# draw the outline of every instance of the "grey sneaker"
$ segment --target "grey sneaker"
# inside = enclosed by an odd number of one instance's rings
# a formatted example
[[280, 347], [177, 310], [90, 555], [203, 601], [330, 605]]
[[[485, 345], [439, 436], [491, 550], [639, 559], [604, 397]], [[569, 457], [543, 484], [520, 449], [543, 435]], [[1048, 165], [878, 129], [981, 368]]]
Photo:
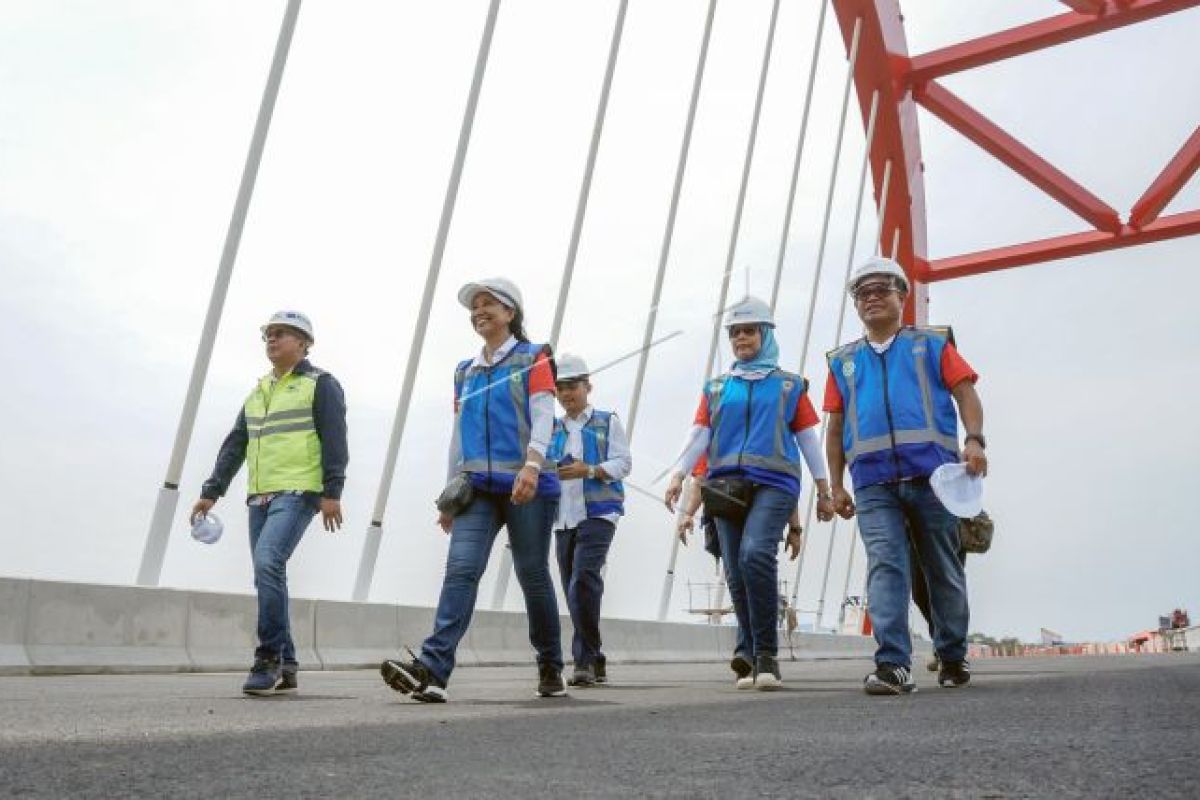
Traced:
[[761, 655], [756, 658], [753, 681], [753, 687], [758, 690], [767, 691], [776, 690], [782, 686], [782, 679], [777, 657], [768, 655]]
[[575, 666], [572, 677], [567, 682], [568, 686], [589, 687], [597, 683], [595, 667], [593, 665]]
[[280, 678], [274, 689], [275, 693], [295, 693], [298, 689], [298, 664], [294, 662], [286, 662], [282, 664]]
[[561, 697], [566, 696], [566, 688], [562, 676], [560, 668], [550, 664], [540, 664], [539, 669], [539, 680], [537, 691], [538, 697]]
[[864, 678], [864, 691], [870, 695], [888, 695], [909, 694], [917, 691], [916, 685], [909, 668], [887, 663], [882, 663], [877, 666], [876, 670]]

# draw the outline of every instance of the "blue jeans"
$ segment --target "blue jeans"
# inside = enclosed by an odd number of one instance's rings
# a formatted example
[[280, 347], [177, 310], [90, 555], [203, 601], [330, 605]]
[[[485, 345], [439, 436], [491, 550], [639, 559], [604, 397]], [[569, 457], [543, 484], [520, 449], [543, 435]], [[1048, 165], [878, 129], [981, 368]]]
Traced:
[[557, 557], [563, 587], [574, 629], [572, 644], [573, 659], [576, 667], [591, 665], [598, 660], [604, 660], [599, 623], [604, 584], [602, 570], [615, 533], [615, 524], [604, 519], [588, 518], [574, 528], [556, 531]]
[[859, 529], [867, 553], [869, 611], [877, 644], [876, 663], [890, 663], [910, 668], [912, 647], [909, 629], [909, 606], [911, 591], [909, 535], [922, 567], [929, 591], [935, 652], [944, 663], [965, 659], [969, 613], [965, 574], [958, 556], [958, 521], [935, 496], [926, 478], [864, 487], [855, 491]]
[[778, 647], [777, 619], [779, 611], [778, 572], [778, 549], [786, 522], [797, 502], [797, 495], [773, 487], [758, 485], [743, 524], [720, 518], [716, 520], [727, 581], [739, 627], [738, 651], [747, 657], [776, 656]]
[[529, 637], [539, 664], [549, 664], [561, 669], [563, 664], [558, 609], [548, 566], [551, 531], [558, 504], [557, 498], [536, 497], [524, 505], [513, 505], [508, 495], [477, 491], [473, 502], [454, 519], [446, 565], [446, 572], [436, 613], [433, 633], [423, 642], [420, 661], [443, 681], [447, 681], [455, 665], [455, 652], [469, 625], [475, 606], [479, 581], [485, 570], [496, 535], [502, 526], [507, 526], [518, 581], [524, 595], [529, 625]]
[[296, 663], [296, 654], [290, 628], [286, 565], [319, 507], [318, 495], [310, 494], [280, 494], [267, 504], [249, 506], [249, 537], [254, 569], [254, 580], [258, 598], [258, 613], [257, 632], [259, 643], [254, 655], [260, 658], [277, 658], [286, 663]]

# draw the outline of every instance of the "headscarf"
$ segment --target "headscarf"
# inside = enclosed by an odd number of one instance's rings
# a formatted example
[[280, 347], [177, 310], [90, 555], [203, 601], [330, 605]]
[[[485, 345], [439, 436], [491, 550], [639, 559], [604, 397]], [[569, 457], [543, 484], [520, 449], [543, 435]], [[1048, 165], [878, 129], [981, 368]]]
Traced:
[[765, 324], [759, 324], [759, 329], [761, 333], [761, 346], [753, 358], [749, 361], [737, 360], [731, 368], [731, 374], [746, 380], [758, 380], [765, 377], [778, 368], [779, 349], [773, 333], [773, 326]]

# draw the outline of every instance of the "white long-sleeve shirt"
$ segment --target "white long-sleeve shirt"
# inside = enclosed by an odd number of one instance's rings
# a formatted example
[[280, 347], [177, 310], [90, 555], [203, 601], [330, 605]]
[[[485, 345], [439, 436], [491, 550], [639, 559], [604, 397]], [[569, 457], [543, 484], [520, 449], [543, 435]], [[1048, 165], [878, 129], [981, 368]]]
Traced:
[[[629, 449], [627, 436], [618, 417], [614, 414], [609, 418], [608, 459], [596, 466], [604, 471], [609, 483], [621, 480], [628, 476], [632, 468], [632, 457]], [[561, 480], [561, 492], [555, 529], [574, 528], [588, 517], [583, 492], [583, 479]], [[563, 416], [561, 420], [567, 432], [564, 456], [569, 455], [578, 461], [583, 461], [582, 429], [592, 417], [593, 407], [589, 405], [576, 417]], [[612, 513], [599, 517], [615, 524], [619, 518], [620, 514]]]
[[[553, 425], [555, 416], [554, 393], [549, 391], [541, 391], [530, 396], [530, 439], [527, 447], [544, 457], [548, 448], [553, 431]], [[460, 471], [462, 462], [461, 431], [456, 411], [448, 455], [448, 480]], [[514, 336], [510, 336], [489, 358], [485, 348], [472, 360], [472, 366], [490, 367], [498, 363], [506, 357], [518, 341]]]

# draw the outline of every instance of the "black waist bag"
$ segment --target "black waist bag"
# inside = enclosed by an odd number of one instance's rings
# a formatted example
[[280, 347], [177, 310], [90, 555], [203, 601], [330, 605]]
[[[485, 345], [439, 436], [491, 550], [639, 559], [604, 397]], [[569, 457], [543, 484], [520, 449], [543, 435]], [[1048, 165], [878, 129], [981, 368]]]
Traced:
[[468, 473], [458, 473], [448, 483], [436, 500], [435, 504], [439, 512], [455, 517], [470, 505], [474, 498], [474, 489]]
[[753, 495], [753, 486], [747, 479], [739, 477], [718, 477], [704, 480], [701, 484], [701, 496], [706, 515], [731, 520], [743, 520], [749, 509]]

